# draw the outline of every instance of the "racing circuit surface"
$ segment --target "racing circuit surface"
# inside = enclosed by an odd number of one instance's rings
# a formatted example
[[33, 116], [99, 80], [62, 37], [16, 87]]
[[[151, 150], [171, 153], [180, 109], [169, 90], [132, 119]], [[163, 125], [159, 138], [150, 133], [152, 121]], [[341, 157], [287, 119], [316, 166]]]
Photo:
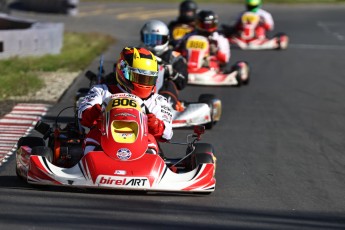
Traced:
[[[203, 141], [214, 144], [217, 158], [216, 191], [210, 195], [145, 194], [141, 193], [33, 187], [17, 179], [15, 172], [14, 156], [0, 168], [0, 229], [195, 229], [345, 229], [345, 70], [344, 66], [345, 40], [345, 5], [290, 6], [278, 5], [264, 5], [272, 13], [276, 24], [275, 32], [286, 32], [290, 38], [290, 45], [286, 51], [250, 51], [232, 50], [232, 61], [245, 60], [252, 66], [251, 84], [240, 88], [222, 87], [187, 87], [181, 94], [181, 99], [196, 100], [201, 93], [214, 93], [223, 101], [223, 111], [221, 121], [204, 135]], [[80, 15], [73, 17], [17, 12], [12, 14], [45, 21], [64, 22], [67, 31], [95, 31], [109, 33], [119, 40], [105, 55], [106, 71], [110, 71], [112, 64], [123, 46], [139, 44], [139, 30], [147, 19], [156, 18], [168, 22], [176, 16], [178, 4], [106, 4], [80, 3]], [[52, 119], [60, 109], [73, 104], [74, 94], [78, 88], [87, 85], [86, 78], [80, 77], [60, 102], [49, 111], [45, 119]], [[240, 5], [205, 5], [199, 7], [214, 10], [219, 14], [221, 23], [229, 23], [244, 7]], [[189, 130], [176, 130], [174, 140], [183, 141]], [[98, 59], [89, 68], [96, 70]], [[73, 116], [67, 113], [66, 118]]]

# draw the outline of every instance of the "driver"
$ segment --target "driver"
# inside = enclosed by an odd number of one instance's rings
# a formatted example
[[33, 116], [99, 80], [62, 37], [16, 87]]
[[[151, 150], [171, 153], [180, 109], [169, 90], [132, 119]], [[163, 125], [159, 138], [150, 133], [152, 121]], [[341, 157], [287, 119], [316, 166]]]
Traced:
[[165, 23], [161, 21], [157, 20], [150, 20], [144, 24], [140, 32], [141, 36], [141, 41], [144, 47], [151, 51], [155, 55], [157, 56], [158, 62], [160, 66], [159, 71], [164, 67], [163, 71], [164, 75], [163, 77], [159, 77], [157, 83], [157, 89], [159, 93], [167, 98], [169, 102], [175, 110], [179, 111], [183, 111], [184, 107], [181, 103], [178, 98], [179, 91], [185, 88], [187, 84], [188, 80], [188, 76], [187, 65], [185, 58], [181, 54], [177, 52], [172, 50], [168, 45], [169, 41], [169, 30]]
[[185, 0], [180, 3], [179, 8], [179, 15], [177, 19], [172, 21], [168, 24], [168, 26], [170, 33], [170, 45], [174, 46], [178, 45], [177, 44], [182, 38], [185, 34], [190, 32], [194, 30], [195, 26], [195, 22], [198, 6], [193, 0]]
[[261, 39], [265, 39], [267, 31], [272, 31], [274, 28], [274, 22], [271, 14], [261, 8], [262, 4], [262, 0], [245, 0], [246, 7], [246, 11], [244, 11], [239, 15], [234, 27], [236, 31], [242, 31], [244, 27], [241, 19], [244, 14], [250, 12], [256, 14], [260, 16], [260, 22], [255, 31], [256, 38]]
[[[100, 145], [100, 141], [101, 133], [97, 125], [101, 112], [101, 105], [106, 98], [113, 94], [127, 92], [135, 95], [141, 98], [148, 109], [149, 113], [147, 114], [148, 120], [148, 130], [158, 141], [166, 141], [171, 139], [173, 134], [172, 127], [172, 114], [169, 108], [166, 98], [158, 94], [154, 93], [158, 72], [158, 66], [156, 58], [151, 52], [144, 48], [130, 47], [125, 47], [120, 54], [120, 57], [114, 67], [114, 73], [115, 83], [109, 84], [101, 84], [93, 86], [81, 103], [78, 110], [78, 117], [82, 125], [90, 129], [84, 141], [84, 154], [88, 153]], [[150, 146], [151, 145], [156, 145], [154, 140], [150, 142], [149, 147], [158, 150], [158, 146]]]
[[208, 10], [202, 10], [197, 14], [196, 23], [196, 30], [188, 34], [184, 37], [182, 41], [176, 48], [177, 51], [180, 51], [188, 60], [187, 56], [186, 43], [189, 37], [193, 35], [200, 35], [208, 38], [210, 45], [210, 55], [215, 57], [219, 63], [224, 73], [231, 73], [231, 68], [229, 63], [231, 54], [230, 50], [230, 46], [229, 42], [226, 37], [218, 32], [218, 15], [212, 11]]

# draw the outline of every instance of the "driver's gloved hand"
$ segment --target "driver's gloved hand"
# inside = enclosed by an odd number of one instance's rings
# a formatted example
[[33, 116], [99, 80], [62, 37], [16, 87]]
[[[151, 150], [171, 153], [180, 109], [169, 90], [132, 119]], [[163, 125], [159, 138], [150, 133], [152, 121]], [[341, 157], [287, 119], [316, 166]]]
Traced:
[[150, 113], [148, 115], [147, 113], [148, 123], [148, 129], [149, 133], [153, 135], [156, 138], [161, 138], [163, 134], [165, 126], [163, 121], [157, 118], [154, 114]]
[[215, 40], [210, 40], [210, 47], [209, 45], [210, 49], [209, 47], [210, 51], [210, 55], [216, 55], [216, 52], [217, 54], [219, 48], [218, 47], [217, 41]]

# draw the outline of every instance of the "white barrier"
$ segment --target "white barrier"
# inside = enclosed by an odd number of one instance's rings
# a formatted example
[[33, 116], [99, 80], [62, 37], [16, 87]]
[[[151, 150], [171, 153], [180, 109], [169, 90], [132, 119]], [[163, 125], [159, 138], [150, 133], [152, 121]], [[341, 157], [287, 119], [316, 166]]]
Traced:
[[21, 57], [30, 56], [39, 56], [47, 54], [59, 54], [63, 44], [64, 23], [43, 23], [11, 17], [5, 14], [0, 14], [0, 59], [2, 59], [17, 56]]

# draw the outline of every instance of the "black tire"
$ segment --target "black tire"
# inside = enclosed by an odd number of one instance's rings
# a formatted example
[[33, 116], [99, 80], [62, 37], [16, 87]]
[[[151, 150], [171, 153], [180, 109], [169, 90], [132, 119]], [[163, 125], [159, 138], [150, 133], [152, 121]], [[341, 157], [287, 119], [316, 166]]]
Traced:
[[24, 177], [21, 176], [18, 169], [17, 165], [16, 163], [16, 166], [15, 170], [17, 178], [21, 179], [19, 180], [24, 180]]
[[[207, 143], [196, 143], [195, 146], [195, 148], [193, 152], [188, 158], [187, 165], [187, 169], [191, 170], [195, 169], [198, 165], [208, 163], [214, 163], [214, 160], [212, 155], [208, 153], [214, 153], [214, 150], [212, 145]], [[188, 153], [190, 151], [187, 151], [187, 155]]]
[[17, 148], [20, 148], [22, 146], [27, 146], [31, 148], [38, 146], [45, 146], [45, 141], [40, 137], [28, 136], [26, 137], [22, 137], [18, 140], [17, 144]]
[[52, 163], [53, 161], [53, 153], [51, 149], [49, 147], [45, 146], [35, 146], [37, 147], [33, 147], [31, 153], [33, 154], [31, 155], [36, 155], [45, 157], [48, 161]]
[[241, 87], [243, 83], [242, 80], [241, 76], [242, 74], [242, 70], [240, 66], [239, 67], [238, 63], [236, 63], [234, 69], [234, 71], [237, 71], [236, 80], [238, 83], [239, 84], [235, 85], [237, 87]]
[[[243, 85], [248, 85], [250, 81], [250, 68], [248, 63], [244, 61], [238, 61], [238, 63], [237, 61], [233, 67], [233, 71], [238, 71], [237, 76], [236, 74], [236, 79], [238, 83], [237, 87], [239, 87]], [[242, 68], [242, 67], [238, 64], [242, 62], [245, 63], [246, 67], [247, 65], [248, 71], [247, 69], [248, 73], [248, 78], [245, 80], [243, 80], [241, 76], [242, 76], [243, 69]]]
[[194, 152], [197, 153], [201, 153], [210, 152], [214, 153], [214, 149], [212, 145], [208, 143], [197, 143], [193, 146], [195, 146], [195, 148]]
[[274, 37], [276, 37], [278, 40], [278, 48], [277, 46], [276, 50], [283, 50], [287, 48], [287, 45], [284, 49], [281, 45], [281, 37], [283, 36], [287, 36], [287, 34], [280, 32], [281, 33], [277, 33]]
[[[27, 146], [33, 149], [39, 147], [45, 147], [45, 142], [42, 138], [38, 137], [30, 136], [26, 136], [28, 137], [22, 137], [18, 140], [17, 145], [18, 150], [21, 146]], [[17, 177], [23, 180], [24, 179], [20, 174], [16, 163], [16, 169], [15, 169]]]
[[247, 68], [248, 74], [248, 78], [246, 80], [242, 80], [242, 83], [245, 85], [249, 85], [250, 81], [251, 70], [250, 67], [248, 63], [244, 61], [244, 62], [246, 65], [248, 69]]
[[[45, 146], [34, 146], [31, 151], [32, 155], [36, 155], [45, 157], [49, 162], [52, 162], [53, 160], [53, 153], [51, 149], [49, 147]], [[21, 175], [17, 166], [17, 163], [16, 165], [16, 170], [15, 168], [16, 175], [19, 179], [24, 180], [24, 177]], [[29, 146], [25, 144], [21, 146]]]
[[213, 100], [216, 99], [216, 96], [212, 94], [201, 94], [199, 97], [198, 102], [200, 103], [204, 103], [208, 105], [211, 109], [211, 122], [204, 124], [205, 128], [208, 129], [212, 129], [213, 127], [216, 123], [217, 122], [213, 121]]

